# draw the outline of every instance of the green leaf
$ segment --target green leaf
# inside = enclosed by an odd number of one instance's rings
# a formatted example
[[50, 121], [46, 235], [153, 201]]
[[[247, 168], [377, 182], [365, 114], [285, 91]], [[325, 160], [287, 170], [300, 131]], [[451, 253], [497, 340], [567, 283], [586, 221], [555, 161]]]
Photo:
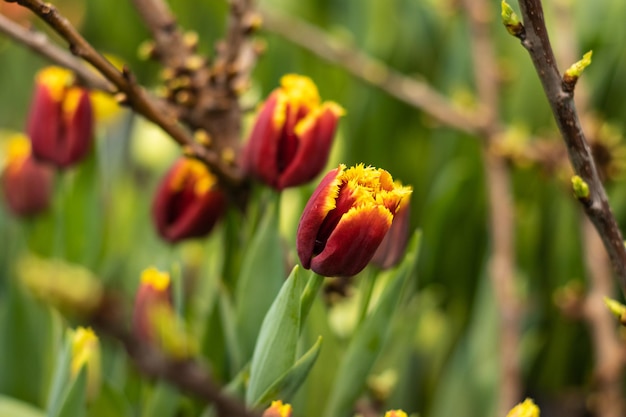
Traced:
[[365, 319], [355, 333], [349, 345], [338, 371], [327, 407], [324, 415], [328, 417], [338, 417], [350, 415], [354, 404], [361, 393], [369, 373], [383, 346], [388, 335], [395, 310], [401, 299], [403, 288], [413, 275], [418, 255], [419, 247], [420, 233], [416, 232], [411, 242], [409, 251], [402, 263], [397, 269], [387, 284], [375, 308]]
[[52, 417], [84, 417], [86, 414], [86, 397], [87, 375], [87, 367], [83, 366], [76, 378], [72, 380], [66, 390], [60, 405], [59, 412], [56, 414], [48, 414]]
[[238, 279], [235, 294], [237, 310], [237, 326], [241, 351], [245, 360], [251, 357], [263, 318], [270, 307], [281, 287], [285, 273], [285, 265], [283, 254], [278, 222], [279, 217], [277, 201], [274, 201], [267, 209], [259, 227], [244, 255], [241, 271]]
[[180, 397], [178, 391], [163, 381], [158, 381], [152, 391], [143, 408], [142, 415], [144, 417], [160, 416], [161, 417], [173, 417], [176, 413], [178, 408]]
[[263, 321], [252, 359], [250, 370], [250, 379], [248, 389], [246, 393], [246, 404], [250, 405], [258, 403], [264, 392], [270, 387], [288, 370], [293, 366], [296, 358], [297, 341], [300, 331], [300, 307], [301, 293], [300, 289], [302, 285], [298, 265], [292, 271], [266, 315]]
[[54, 372], [47, 402], [47, 416], [53, 416], [57, 415], [64, 399], [64, 394], [70, 378], [71, 354], [71, 343], [70, 338], [66, 335], [62, 348], [58, 353]]
[[7, 396], [0, 395], [0, 417], [44, 417], [45, 415], [44, 411], [34, 407], [29, 404]]
[[267, 390], [255, 404], [255, 406], [261, 406], [275, 399], [280, 399], [287, 402], [291, 400], [309, 374], [319, 355], [323, 338], [320, 336], [312, 347], [282, 376]]
[[103, 381], [99, 395], [94, 401], [89, 404], [88, 411], [88, 417], [129, 417], [133, 415], [131, 406], [126, 397], [122, 393], [117, 390], [117, 387], [105, 381]]

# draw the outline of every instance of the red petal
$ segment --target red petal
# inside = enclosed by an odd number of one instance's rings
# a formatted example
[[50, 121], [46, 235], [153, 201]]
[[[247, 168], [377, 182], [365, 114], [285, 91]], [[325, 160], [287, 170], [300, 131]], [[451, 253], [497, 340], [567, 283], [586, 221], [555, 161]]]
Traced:
[[328, 201], [332, 199], [333, 205], [339, 191], [339, 185], [338, 178], [346, 167], [342, 166], [332, 170], [324, 177], [308, 201], [304, 209], [298, 226], [296, 243], [298, 255], [303, 267], [309, 269], [319, 231], [327, 215], [334, 208], [329, 206]]
[[58, 158], [58, 148], [60, 131], [62, 106], [60, 102], [54, 100], [50, 92], [49, 88], [42, 84], [38, 83], [36, 85], [34, 94], [29, 111], [27, 126], [27, 133], [32, 143], [32, 152], [35, 158], [53, 163], [57, 166]]
[[338, 120], [338, 116], [332, 109], [327, 107], [318, 116], [315, 122], [310, 125], [307, 129], [300, 133], [299, 140], [299, 146], [296, 153], [285, 169], [280, 175], [278, 182], [278, 188], [283, 189], [287, 187], [303, 184], [311, 180], [318, 175], [327, 163]]
[[48, 207], [51, 201], [53, 186], [54, 173], [50, 166], [39, 163], [29, 156], [26, 160], [17, 162], [20, 166], [15, 166], [10, 163], [6, 166], [2, 178], [2, 189], [8, 208], [17, 216], [32, 216], [40, 213]]
[[269, 97], [262, 107], [258, 115], [252, 131], [247, 145], [244, 151], [244, 163], [248, 172], [270, 185], [275, 186], [277, 182], [279, 173], [277, 163], [279, 138], [282, 131], [282, 126], [276, 126], [274, 114], [277, 108], [278, 98], [278, 92], [274, 91]]
[[371, 259], [389, 229], [391, 222], [391, 215], [387, 209], [381, 206], [365, 206], [350, 212], [344, 216], [330, 236], [323, 251], [312, 259], [311, 269], [320, 275], [329, 276], [350, 276], [355, 275], [361, 271]]
[[66, 167], [74, 164], [82, 160], [90, 151], [93, 140], [93, 115], [91, 102], [88, 92], [83, 90], [80, 97], [78, 105], [73, 113], [65, 115], [64, 124], [64, 137], [60, 138], [62, 147], [60, 151], [61, 167]]

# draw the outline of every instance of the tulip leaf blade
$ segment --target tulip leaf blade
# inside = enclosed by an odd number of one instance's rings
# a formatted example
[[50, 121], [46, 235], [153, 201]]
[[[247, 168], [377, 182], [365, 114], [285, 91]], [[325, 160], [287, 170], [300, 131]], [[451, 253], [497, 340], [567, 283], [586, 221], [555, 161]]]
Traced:
[[331, 395], [324, 413], [325, 417], [340, 417], [350, 415], [354, 403], [360, 394], [365, 384], [367, 377], [379, 354], [390, 332], [389, 324], [392, 320], [397, 307], [401, 300], [404, 288], [414, 274], [419, 251], [420, 233], [419, 231], [414, 234], [403, 262], [394, 270], [378, 302], [372, 311], [359, 326], [352, 338], [336, 375]]
[[[236, 285], [235, 296], [237, 309], [236, 318], [240, 349], [243, 360], [248, 360], [252, 353], [264, 317], [282, 286], [285, 273], [284, 261], [281, 249], [282, 243], [279, 233], [278, 216], [278, 205], [275, 200], [267, 210], [256, 232], [244, 254], [241, 270]], [[262, 270], [262, 275], [258, 274]]]
[[307, 377], [318, 357], [320, 352], [323, 337], [319, 336], [317, 340], [311, 348], [286, 372], [267, 389], [255, 404], [255, 406], [260, 406], [273, 400], [279, 398], [285, 401], [290, 401]]
[[57, 414], [49, 414], [49, 417], [82, 417], [86, 415], [87, 374], [86, 366], [83, 366], [76, 377], [70, 382], [65, 391]]
[[8, 397], [9, 396], [0, 395], [0, 416], [23, 417], [45, 417], [44, 411], [34, 407], [32, 405], [14, 398]]
[[256, 404], [268, 388], [274, 384], [283, 374], [293, 366], [296, 358], [297, 343], [300, 332], [300, 320], [302, 276], [299, 272], [299, 267], [295, 266], [290, 274], [263, 320], [252, 358], [250, 369], [250, 378], [246, 396], [246, 405]]

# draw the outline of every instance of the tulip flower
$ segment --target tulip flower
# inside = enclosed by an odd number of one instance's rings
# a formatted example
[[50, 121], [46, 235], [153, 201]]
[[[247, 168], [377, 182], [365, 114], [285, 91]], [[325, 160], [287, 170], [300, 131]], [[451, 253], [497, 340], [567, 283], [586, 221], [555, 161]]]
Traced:
[[101, 358], [99, 340], [91, 328], [78, 327], [71, 335], [72, 350], [71, 373], [72, 377], [76, 378], [81, 369], [86, 365], [87, 379], [87, 394], [89, 399], [94, 399], [99, 392], [101, 380]]
[[344, 164], [329, 172], [322, 180], [305, 206], [297, 231], [297, 251], [303, 267], [325, 276], [354, 276], [367, 265], [390, 228], [394, 218], [402, 204], [403, 199], [408, 198], [412, 192], [411, 188], [395, 184], [391, 176], [386, 170], [360, 165], [346, 169]]
[[384, 417], [407, 417], [407, 413], [402, 410], [390, 410], [385, 413]]
[[73, 85], [73, 76], [70, 71], [56, 67], [47, 67], [38, 73], [36, 77], [34, 96], [32, 101], [27, 123], [27, 132], [32, 142], [33, 155], [39, 160], [48, 162], [59, 168], [66, 168], [77, 163], [85, 158], [92, 146], [93, 136], [93, 121], [91, 101], [87, 90]]
[[291, 74], [281, 77], [281, 87], [273, 91], [261, 108], [251, 133], [249, 141], [244, 151], [244, 164], [248, 172], [258, 179], [278, 190], [306, 183], [319, 174], [326, 164], [339, 117], [344, 114], [344, 110], [334, 102], [321, 103], [317, 88], [310, 78]]
[[12, 213], [19, 217], [33, 216], [46, 210], [51, 202], [54, 172], [50, 167], [36, 161], [31, 155], [29, 140], [24, 135], [17, 135], [9, 140], [6, 164], [1, 175], [2, 189], [7, 206]]
[[223, 192], [218, 187], [217, 179], [202, 162], [184, 156], [176, 162], [163, 179], [157, 190], [152, 209], [153, 219], [160, 236], [167, 241], [173, 243], [187, 238], [204, 236], [209, 233], [224, 211], [226, 204], [226, 198]]
[[168, 273], [159, 271], [155, 268], [149, 268], [143, 271], [140, 284], [136, 294], [133, 315], [133, 330], [135, 335], [146, 342], [154, 342], [155, 336], [154, 327], [151, 321], [151, 310], [159, 306], [171, 307], [172, 303], [171, 298], [171, 281]]
[[410, 227], [410, 198], [403, 199], [401, 204], [393, 220], [391, 227], [376, 251], [371, 262], [381, 269], [388, 269], [398, 264], [403, 256], [408, 242]]
[[524, 402], [518, 404], [509, 411], [506, 417], [540, 417], [540, 410], [536, 404], [534, 403], [532, 399], [527, 398]]
[[262, 417], [292, 417], [292, 406], [279, 400], [280, 401], [273, 401], [270, 406], [263, 412]]

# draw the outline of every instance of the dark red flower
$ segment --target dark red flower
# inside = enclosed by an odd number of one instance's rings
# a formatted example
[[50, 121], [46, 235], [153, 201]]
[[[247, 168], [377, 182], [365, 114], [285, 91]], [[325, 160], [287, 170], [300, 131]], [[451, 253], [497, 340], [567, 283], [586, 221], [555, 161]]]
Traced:
[[1, 176], [2, 188], [6, 205], [13, 214], [19, 217], [24, 217], [36, 215], [46, 210], [50, 204], [52, 196], [54, 175], [52, 168], [35, 160], [30, 153], [30, 145], [28, 139], [22, 135], [18, 135], [10, 140], [7, 161]]
[[226, 205], [226, 197], [219, 187], [216, 178], [202, 162], [182, 156], [173, 166], [166, 175], [158, 187], [152, 209], [153, 219], [159, 234], [162, 238], [172, 243], [183, 239], [195, 237], [202, 237], [210, 232], [223, 213]]
[[410, 229], [410, 198], [406, 197], [402, 202], [395, 215], [391, 226], [374, 255], [371, 261], [373, 264], [382, 269], [388, 269], [398, 264], [403, 257], [408, 242]]
[[93, 138], [93, 123], [92, 107], [88, 91], [84, 89], [73, 85], [73, 74], [67, 70], [56, 67], [48, 67], [37, 73], [34, 95], [28, 117], [27, 126], [27, 131], [32, 143], [32, 151], [35, 158], [49, 163], [59, 168], [65, 168], [79, 162], [85, 158], [92, 146]]
[[354, 276], [363, 269], [371, 259], [391, 226], [394, 217], [404, 198], [408, 198], [412, 189], [395, 184], [387, 171], [359, 165], [347, 169], [343, 164], [325, 176], [312, 195], [304, 209], [297, 231], [297, 250], [302, 266], [324, 276]]
[[278, 190], [303, 184], [313, 179], [323, 169], [327, 162], [339, 117], [344, 114], [344, 110], [334, 102], [321, 103], [317, 88], [310, 78], [292, 74], [282, 76], [281, 87], [274, 90], [261, 108], [244, 152], [244, 164], [248, 172], [258, 179]]

